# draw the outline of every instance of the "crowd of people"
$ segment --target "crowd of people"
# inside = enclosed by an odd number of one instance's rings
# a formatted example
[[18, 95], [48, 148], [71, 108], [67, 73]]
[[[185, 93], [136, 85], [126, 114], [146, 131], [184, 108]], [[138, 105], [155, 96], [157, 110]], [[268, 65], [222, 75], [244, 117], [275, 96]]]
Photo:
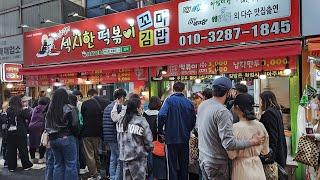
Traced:
[[[77, 180], [87, 169], [91, 179], [102, 179], [101, 170], [106, 169], [107, 176], [112, 180], [128, 180], [157, 179], [184, 180], [188, 179], [190, 170], [189, 163], [192, 158], [197, 162], [198, 179], [211, 180], [267, 179], [260, 156], [269, 156], [282, 167], [285, 167], [287, 151], [284, 133], [281, 110], [274, 94], [270, 91], [263, 92], [260, 96], [261, 100], [260, 107], [262, 112], [261, 119], [257, 119], [254, 109], [255, 104], [252, 96], [247, 93], [246, 85], [238, 84], [233, 88], [232, 81], [224, 76], [213, 81], [212, 87], [195, 94], [192, 102], [184, 95], [186, 85], [180, 81], [173, 84], [173, 93], [162, 102], [158, 97], [151, 97], [146, 112], [139, 95], [135, 94], [127, 94], [124, 89], [117, 89], [114, 93], [114, 101], [111, 102], [102, 96], [98, 96], [98, 92], [94, 88], [87, 91], [88, 99], [82, 103], [82, 94], [77, 90], [70, 92], [62, 88], [55, 90], [50, 99], [44, 94], [36, 101], [36, 105], [30, 108], [25, 104], [27, 100], [17, 96], [11, 98], [8, 105], [3, 104], [3, 111], [1, 115], [3, 136], [3, 146], [2, 151], [9, 171], [15, 171], [17, 166], [17, 149], [24, 169], [32, 168], [33, 163], [46, 163], [45, 180]], [[194, 147], [190, 147], [190, 137], [198, 138], [198, 144]], [[190, 156], [191, 148], [195, 148], [198, 153], [198, 157]], [[35, 159], [36, 150], [40, 155], [39, 160]], [[286, 178], [279, 174], [280, 179]], [[106, 157], [100, 156], [106, 152]]]

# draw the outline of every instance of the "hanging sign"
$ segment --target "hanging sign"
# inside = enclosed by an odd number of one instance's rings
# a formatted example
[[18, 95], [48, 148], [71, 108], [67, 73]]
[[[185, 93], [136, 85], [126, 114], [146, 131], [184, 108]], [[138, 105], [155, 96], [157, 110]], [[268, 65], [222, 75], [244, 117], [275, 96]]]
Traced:
[[23, 80], [23, 76], [18, 74], [20, 68], [21, 70], [22, 66], [21, 64], [8, 63], [4, 63], [0, 65], [2, 66], [1, 70], [1, 81], [4, 82], [22, 82]]
[[24, 64], [26, 67], [31, 66], [66, 63], [95, 60], [100, 59], [117, 59], [121, 60], [127, 57], [148, 55], [182, 51], [190, 49], [205, 48], [230, 44], [241, 44], [245, 42], [258, 41], [267, 41], [282, 38], [292, 38], [300, 36], [299, 9], [299, 0], [193, 0], [187, 1], [177, 0], [141, 8], [80, 21], [36, 30], [24, 33], [24, 56]]

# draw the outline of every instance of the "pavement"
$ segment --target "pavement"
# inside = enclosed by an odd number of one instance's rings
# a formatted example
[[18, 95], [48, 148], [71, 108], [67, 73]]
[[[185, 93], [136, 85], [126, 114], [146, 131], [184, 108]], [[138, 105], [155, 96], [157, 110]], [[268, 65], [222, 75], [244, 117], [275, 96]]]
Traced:
[[[44, 180], [45, 174], [45, 163], [43, 164], [34, 164], [32, 168], [29, 170], [23, 170], [22, 167], [20, 159], [18, 159], [17, 166], [18, 166], [15, 172], [10, 172], [9, 173], [8, 168], [4, 167], [4, 161], [1, 153], [0, 156], [0, 180]], [[80, 176], [80, 179], [82, 180], [86, 180], [89, 176], [89, 174], [87, 173], [85, 174]], [[102, 175], [106, 180], [105, 170], [102, 170]], [[0, 136], [0, 148], [1, 146], [2, 139]], [[40, 154], [36, 153], [36, 157], [39, 157], [39, 155]]]

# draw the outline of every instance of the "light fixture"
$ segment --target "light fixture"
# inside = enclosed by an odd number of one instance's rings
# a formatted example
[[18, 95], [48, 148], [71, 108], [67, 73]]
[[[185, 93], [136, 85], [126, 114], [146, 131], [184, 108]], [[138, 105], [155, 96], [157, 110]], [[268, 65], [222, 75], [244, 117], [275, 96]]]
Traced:
[[85, 84], [91, 84], [91, 80], [90, 82], [89, 77], [87, 77], [86, 81], [85, 79]]
[[259, 79], [264, 80], [268, 77], [267, 76], [264, 71], [261, 71], [261, 74], [259, 75]]
[[283, 70], [284, 75], [288, 76], [289, 75], [293, 72], [292, 71], [289, 66], [289, 58], [287, 58], [287, 63], [286, 63], [284, 71]]
[[45, 90], [49, 93], [53, 91], [52, 90], [49, 86], [49, 88], [46, 89], [48, 90]]
[[135, 20], [131, 18], [127, 20], [127, 22], [130, 26], [134, 26], [135, 22]]
[[145, 97], [149, 96], [149, 91], [143, 91], [141, 92], [142, 96], [146, 96]]
[[161, 75], [166, 75], [167, 73], [167, 67], [165, 66], [163, 67], [162, 67], [161, 71]]
[[114, 9], [109, 5], [107, 4], [105, 4], [100, 6], [101, 9], [105, 9], [110, 10], [116, 12], [120, 12]]
[[220, 75], [217, 75], [213, 78], [216, 79], [223, 77]]
[[247, 85], [247, 81], [244, 79], [240, 81], [240, 84]]
[[107, 28], [106, 25], [102, 24], [98, 24], [97, 26], [99, 30], [105, 30]]
[[12, 83], [8, 83], [6, 86], [7, 89], [12, 89], [13, 88], [13, 84]]
[[99, 83], [97, 86], [97, 89], [102, 89], [103, 86], [102, 86], [100, 82]]
[[78, 18], [86, 19], [86, 17], [82, 16], [75, 12], [72, 12], [68, 14], [68, 17], [80, 17]]
[[200, 84], [201, 83], [201, 79], [200, 78], [196, 78], [195, 81], [196, 84]]
[[81, 35], [81, 31], [78, 29], [73, 29], [72, 31], [74, 36], [75, 35], [79, 35], [77, 36]]
[[56, 24], [61, 24], [48, 19], [44, 19], [39, 23], [43, 24], [47, 23]]
[[58, 34], [56, 33], [50, 33], [49, 35], [54, 38], [58, 38]]
[[57, 77], [53, 85], [57, 87], [62, 86], [62, 84]]
[[38, 28], [32, 27], [31, 26], [24, 24], [22, 24], [17, 27], [19, 28], [25, 28], [36, 29]]

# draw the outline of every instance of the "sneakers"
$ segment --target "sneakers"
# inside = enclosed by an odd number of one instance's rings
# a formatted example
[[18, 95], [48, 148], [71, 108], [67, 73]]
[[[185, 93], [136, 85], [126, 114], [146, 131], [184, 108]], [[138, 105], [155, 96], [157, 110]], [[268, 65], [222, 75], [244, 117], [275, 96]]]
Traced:
[[97, 175], [96, 177], [91, 177], [86, 180], [101, 180], [102, 179], [101, 175]]
[[39, 161], [38, 160], [34, 158], [35, 159], [31, 159], [31, 161], [34, 165], [35, 164]]
[[89, 172], [87, 169], [80, 169], [79, 172], [80, 176], [81, 175], [85, 174]]
[[42, 164], [46, 162], [45, 161], [43, 157], [42, 159], [40, 159], [38, 160], [38, 164]]
[[30, 170], [33, 166], [33, 164], [31, 164], [23, 168], [25, 171]]

